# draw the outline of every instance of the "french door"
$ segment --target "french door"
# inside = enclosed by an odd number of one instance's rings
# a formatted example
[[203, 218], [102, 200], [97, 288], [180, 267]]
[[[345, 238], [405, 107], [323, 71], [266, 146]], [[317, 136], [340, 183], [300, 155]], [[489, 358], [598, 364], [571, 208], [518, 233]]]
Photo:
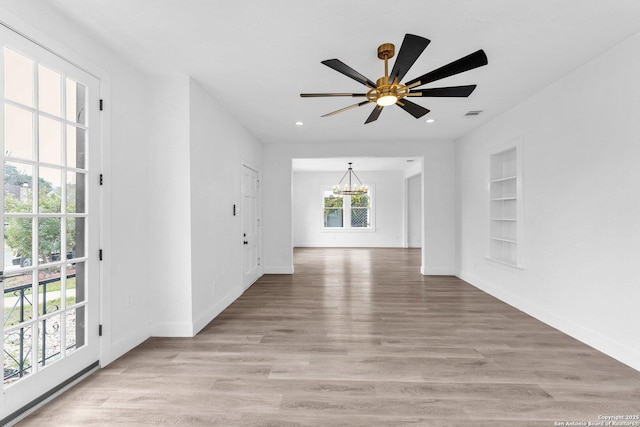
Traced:
[[4, 227], [2, 238], [3, 256], [0, 261], [4, 308], [1, 330], [4, 374], [0, 402], [2, 410], [0, 420], [62, 383], [98, 360], [99, 282], [98, 248], [99, 244], [99, 201], [98, 178], [100, 161], [99, 100], [99, 83], [97, 79], [0, 24], [0, 144], [4, 177], [0, 205]]

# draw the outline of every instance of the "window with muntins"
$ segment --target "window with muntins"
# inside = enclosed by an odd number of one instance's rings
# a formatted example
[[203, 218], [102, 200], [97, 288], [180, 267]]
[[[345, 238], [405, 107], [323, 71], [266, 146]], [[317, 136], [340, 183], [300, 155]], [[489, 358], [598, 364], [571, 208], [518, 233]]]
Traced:
[[335, 195], [331, 189], [323, 189], [323, 226], [325, 229], [342, 230], [356, 229], [360, 230], [373, 228], [372, 203], [372, 189], [370, 188], [368, 194], [356, 195]]

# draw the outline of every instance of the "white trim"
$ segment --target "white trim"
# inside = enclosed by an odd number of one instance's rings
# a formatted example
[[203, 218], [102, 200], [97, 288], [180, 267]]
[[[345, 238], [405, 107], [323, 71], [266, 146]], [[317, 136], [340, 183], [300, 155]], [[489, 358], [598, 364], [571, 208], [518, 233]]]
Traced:
[[[523, 201], [524, 197], [523, 192], [523, 135], [518, 135], [497, 146], [489, 152], [486, 171], [486, 198], [488, 202], [487, 207], [487, 242], [485, 258], [499, 264], [521, 270], [524, 269], [523, 261], [524, 259], [524, 206]], [[516, 239], [512, 243], [516, 243], [516, 255], [515, 264], [510, 262], [491, 257], [491, 241], [501, 240], [506, 242], [510, 240], [491, 238], [492, 221], [492, 202], [501, 200], [515, 200], [516, 204]], [[495, 156], [514, 149], [516, 152], [516, 175], [506, 178], [496, 179], [492, 179], [491, 172], [492, 160]], [[491, 184], [506, 181], [504, 180], [516, 178], [516, 197], [491, 198]]]
[[66, 45], [58, 41], [20, 18], [16, 15], [0, 6], [2, 10], [2, 19], [0, 19], [0, 24], [52, 54], [67, 62], [86, 73], [91, 75], [99, 80], [105, 78], [108, 74], [101, 68], [86, 58], [79, 55], [73, 50]]
[[[105, 175], [105, 183], [99, 190], [101, 194], [100, 217], [100, 246], [106, 254], [112, 253], [112, 243], [111, 239], [112, 221], [110, 209], [104, 208], [112, 205], [112, 196], [110, 182], [111, 176], [111, 112], [110, 108], [111, 92], [111, 75], [105, 70], [59, 41], [23, 20], [16, 15], [0, 6], [2, 13], [0, 24], [39, 46], [45, 50], [98, 79], [100, 84], [99, 98], [105, 100], [105, 108], [100, 114], [100, 135], [102, 170], [99, 172]], [[111, 312], [105, 302], [111, 300], [111, 275], [112, 267], [110, 258], [108, 254], [100, 264], [100, 300], [99, 304], [100, 322], [103, 326], [104, 333], [100, 340], [99, 347], [99, 358], [109, 360], [114, 353], [114, 347], [111, 341], [112, 321]]]
[[517, 309], [554, 328], [590, 346], [635, 369], [640, 371], [640, 351], [622, 343], [613, 340], [593, 330], [577, 324], [555, 312], [550, 311], [539, 305], [530, 302], [483, 281], [472, 275], [461, 271], [456, 276], [475, 287]]
[[454, 274], [455, 273], [451, 269], [447, 268], [429, 267], [421, 266], [420, 271], [422, 275], [448, 276], [453, 276]]
[[[403, 206], [402, 229], [402, 248], [409, 248], [409, 228], [408, 224], [409, 220], [409, 181], [410, 177], [405, 176], [403, 180]], [[418, 176], [416, 174], [412, 176]]]
[[64, 393], [84, 380], [93, 374], [97, 371], [103, 367], [101, 366], [97, 366], [91, 370], [83, 375], [79, 377], [45, 399], [36, 405], [23, 412], [14, 418], [4, 425], [6, 427], [14, 426], [15, 425], [40, 409]]
[[193, 323], [185, 322], [157, 322], [150, 325], [151, 329], [150, 331], [152, 337], [193, 337]]
[[234, 289], [222, 298], [211, 308], [202, 313], [193, 323], [192, 327], [193, 337], [198, 333], [220, 314], [230, 305], [243, 294], [243, 289]]
[[[143, 324], [128, 333], [123, 337], [114, 342], [109, 339], [110, 346], [101, 347], [102, 351], [100, 355], [100, 363], [101, 367], [104, 367], [111, 363], [127, 352], [144, 342], [150, 335], [150, 324]], [[107, 335], [106, 331], [102, 336], [103, 341], [107, 340]], [[111, 338], [111, 333], [109, 332], [108, 337]]]
[[349, 195], [343, 196], [343, 205], [342, 209], [343, 213], [343, 227], [324, 227], [324, 201], [326, 191], [332, 192], [334, 186], [326, 185], [321, 186], [321, 208], [323, 212], [320, 232], [336, 232], [340, 233], [349, 232], [376, 232], [375, 211], [375, 184], [370, 184], [368, 193], [370, 204], [368, 209], [370, 214], [369, 221], [369, 227], [351, 227], [351, 196]]
[[[103, 267], [97, 258], [99, 248], [103, 248], [104, 224], [104, 204], [102, 190], [98, 184], [98, 176], [102, 172], [105, 140], [104, 129], [104, 118], [98, 109], [98, 100], [102, 98], [104, 85], [109, 76], [95, 67], [79, 66], [78, 63], [87, 63], [52, 39], [10, 14], [6, 14], [3, 19], [10, 19], [12, 23], [1, 22], [2, 32], [7, 34], [8, 40], [15, 40], [16, 46], [22, 46], [36, 64], [52, 67], [62, 75], [80, 81], [88, 87], [86, 98], [88, 111], [86, 125], [79, 128], [89, 129], [87, 149], [89, 153], [89, 160], [84, 169], [69, 168], [64, 161], [61, 165], [55, 165], [57, 170], [79, 171], [86, 174], [86, 183], [88, 194], [86, 213], [66, 215], [71, 217], [92, 218], [87, 224], [89, 232], [86, 236], [86, 256], [84, 260], [91, 267], [88, 271], [88, 287], [85, 303], [78, 304], [85, 307], [86, 324], [85, 337], [88, 345], [77, 350], [69, 356], [62, 354], [60, 364], [42, 368], [50, 373], [51, 377], [40, 377], [34, 376], [24, 379], [24, 387], [17, 382], [12, 393], [4, 392], [2, 405], [9, 413], [18, 401], [11, 394], [30, 401], [29, 396], [40, 388], [46, 390], [51, 388], [68, 369], [61, 362], [73, 358], [69, 366], [82, 366], [84, 358], [90, 358], [90, 363], [102, 358], [104, 340], [98, 337], [98, 324], [102, 324], [104, 278], [102, 272]], [[63, 136], [66, 124], [71, 124], [64, 120], [66, 94], [62, 92], [62, 116], [55, 119], [63, 124]], [[37, 94], [38, 86], [36, 82], [34, 96], [35, 105], [31, 112], [39, 112], [38, 107]], [[38, 169], [34, 168], [33, 180], [38, 180]], [[62, 180], [62, 198], [67, 193]], [[34, 209], [34, 218], [49, 216], [37, 214]], [[63, 310], [60, 315], [72, 307], [65, 307], [63, 303]], [[34, 247], [37, 246], [37, 236], [34, 236]], [[35, 166], [41, 163], [34, 161], [29, 163]], [[65, 340], [64, 328], [60, 339]], [[41, 370], [34, 364], [34, 372]], [[38, 388], [31, 386], [37, 380]], [[32, 125], [37, 127], [37, 121], [33, 121]], [[64, 88], [64, 79], [59, 87]], [[64, 220], [61, 231], [65, 230]], [[37, 70], [33, 77], [37, 78]]]
[[498, 259], [492, 258], [488, 256], [483, 257], [488, 261], [495, 263], [499, 266], [501, 267], [505, 267], [505, 269], [511, 269], [511, 270], [515, 269], [520, 270], [524, 270], [523, 266], [514, 265], [507, 262], [502, 261]]
[[403, 249], [403, 247], [398, 244], [369, 244], [369, 243], [358, 245], [360, 244], [347, 243], [333, 242], [329, 244], [313, 244], [315, 243], [307, 244], [298, 244], [294, 246], [297, 248], [332, 248], [330, 247], [339, 248], [394, 248]]
[[376, 232], [376, 228], [371, 228], [357, 227], [349, 228], [327, 227], [320, 228], [320, 232], [325, 233], [365, 233]]
[[263, 270], [264, 274], [293, 274], [294, 272], [294, 267], [295, 266], [292, 265], [288, 266], [264, 266]]
[[[261, 263], [257, 266], [255, 278], [249, 283], [245, 284], [245, 280], [243, 268], [244, 264], [244, 259], [241, 260], [240, 269], [240, 282], [244, 290], [248, 289], [256, 281], [264, 274], [263, 262], [264, 258], [263, 253], [263, 237], [262, 198], [262, 172], [258, 167], [251, 162], [243, 158], [241, 159], [240, 178], [240, 200], [238, 205], [242, 206], [243, 195], [242, 191], [243, 179], [243, 168], [247, 168], [256, 172], [257, 180], [257, 194], [256, 199], [257, 207], [257, 211], [258, 230], [256, 234], [258, 238], [257, 247], [257, 256]], [[240, 221], [240, 232], [242, 232], [244, 210], [241, 209], [239, 217]], [[244, 257], [244, 250], [242, 250], [241, 257]]]

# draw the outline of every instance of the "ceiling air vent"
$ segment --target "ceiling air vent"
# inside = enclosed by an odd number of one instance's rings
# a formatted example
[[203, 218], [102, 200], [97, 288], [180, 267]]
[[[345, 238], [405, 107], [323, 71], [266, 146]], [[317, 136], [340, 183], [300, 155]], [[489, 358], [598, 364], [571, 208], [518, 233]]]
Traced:
[[472, 111], [468, 111], [465, 115], [465, 117], [476, 116], [481, 115], [479, 114], [483, 112], [483, 110], [470, 110]]

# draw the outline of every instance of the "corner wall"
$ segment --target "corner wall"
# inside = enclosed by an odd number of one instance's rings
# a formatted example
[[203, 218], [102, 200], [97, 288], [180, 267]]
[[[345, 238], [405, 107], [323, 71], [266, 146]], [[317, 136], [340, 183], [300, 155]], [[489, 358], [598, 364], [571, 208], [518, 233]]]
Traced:
[[233, 205], [241, 206], [241, 172], [243, 161], [261, 169], [262, 145], [242, 127], [194, 80], [190, 79], [189, 90], [190, 114], [190, 144], [191, 242], [192, 313], [193, 333], [197, 333], [244, 292], [242, 276], [242, 215], [233, 216]]
[[[527, 313], [633, 367], [640, 370], [640, 287], [637, 282], [640, 275], [640, 143], [640, 86], [637, 79], [640, 74], [640, 35], [635, 35], [457, 142], [456, 147], [457, 239], [457, 274], [465, 280]], [[490, 152], [516, 136], [523, 136], [523, 192], [524, 242], [518, 242], [523, 251], [523, 270], [511, 268], [487, 260], [489, 213], [487, 186], [487, 169]]]
[[149, 279], [152, 289], [147, 298], [153, 309], [153, 315], [150, 320], [152, 336], [189, 336], [193, 335], [192, 320], [192, 292], [191, 216], [191, 182], [189, 174], [190, 162], [190, 100], [189, 96], [190, 80], [187, 75], [157, 77], [150, 79], [150, 109], [151, 125], [149, 131], [150, 142], [147, 155], [149, 162], [147, 173], [150, 200], [148, 206], [147, 216], [151, 232], [148, 249], [151, 257], [151, 266], [149, 270]]
[[242, 280], [242, 243], [241, 216], [233, 216], [233, 205], [241, 205], [241, 169], [243, 161], [261, 167], [261, 144], [246, 131], [196, 82], [186, 75], [152, 78], [153, 110], [154, 125], [151, 134], [149, 178], [150, 188], [149, 220], [152, 233], [150, 244], [154, 268], [150, 272], [150, 278], [154, 291], [149, 295], [155, 309], [150, 335], [190, 337], [197, 333], [244, 292]]

